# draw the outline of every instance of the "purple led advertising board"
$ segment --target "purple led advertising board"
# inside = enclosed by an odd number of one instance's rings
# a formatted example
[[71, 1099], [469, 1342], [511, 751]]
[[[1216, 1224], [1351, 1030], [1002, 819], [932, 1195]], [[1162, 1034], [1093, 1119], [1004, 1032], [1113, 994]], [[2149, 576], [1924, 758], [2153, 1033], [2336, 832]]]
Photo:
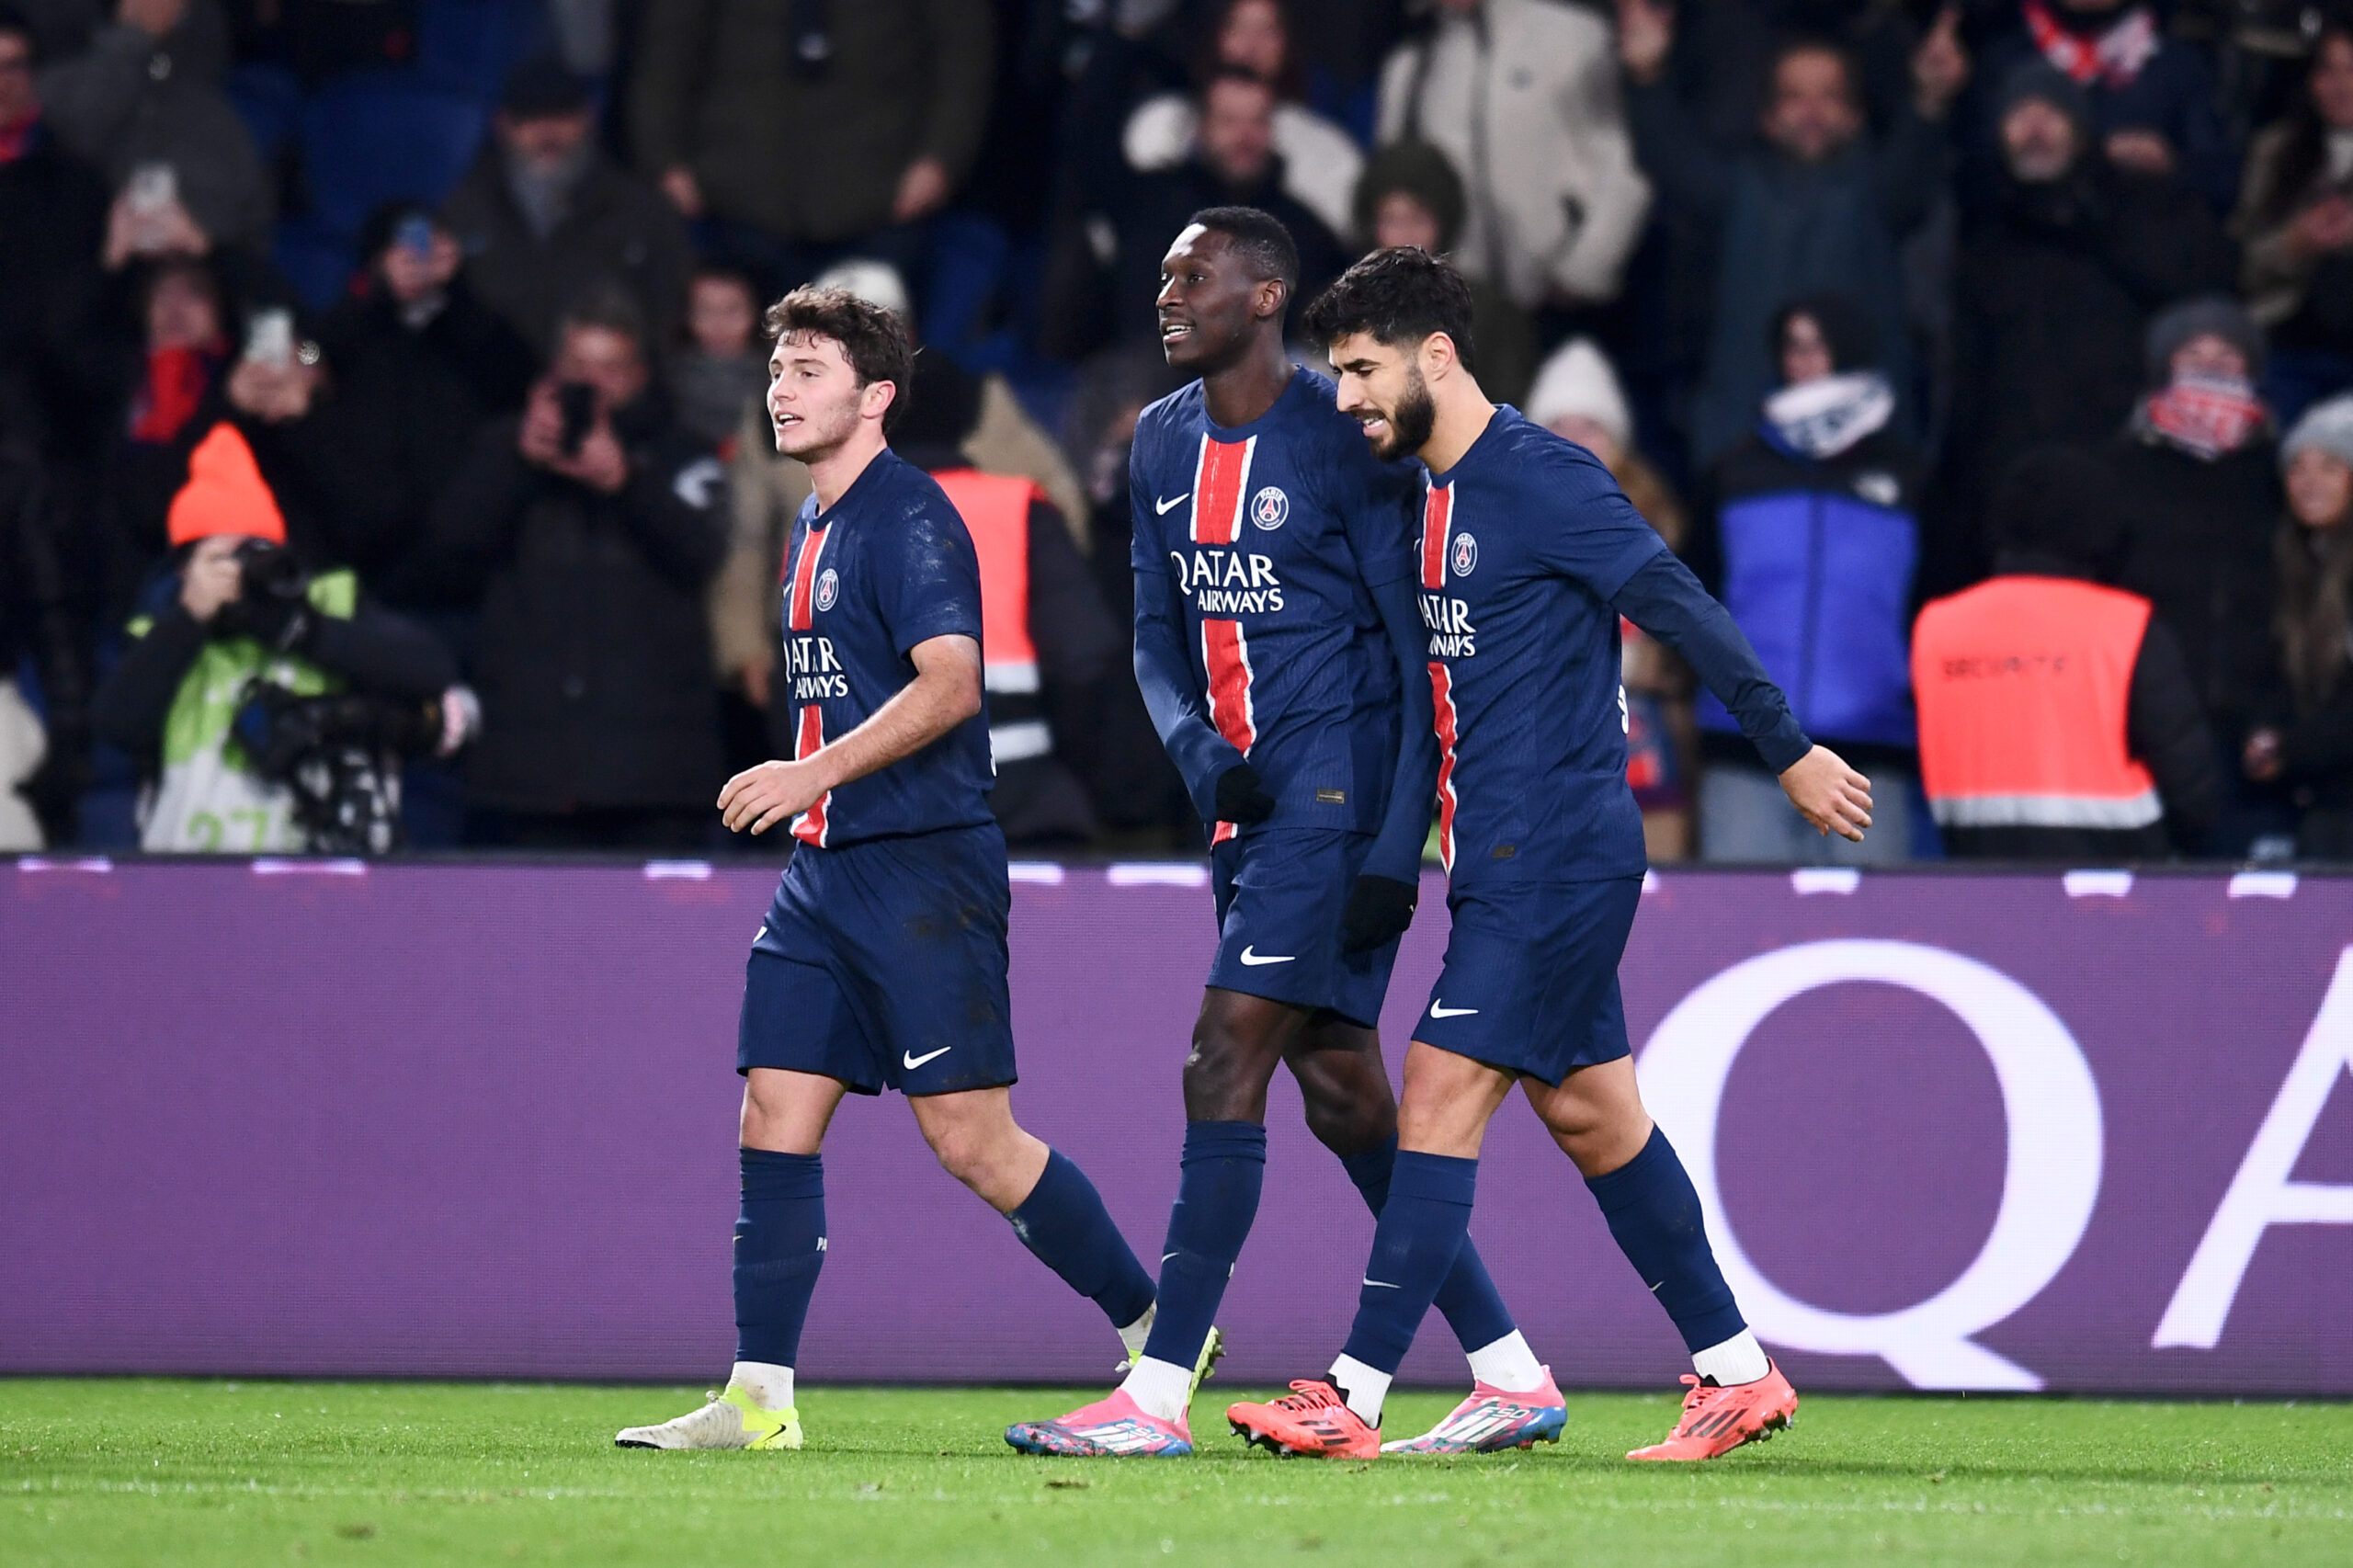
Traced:
[[[0, 1370], [713, 1380], [730, 1358], [735, 1014], [743, 960], [773, 888], [773, 868], [27, 863], [0, 870]], [[2233, 875], [1722, 873], [1665, 869], [1653, 875], [1622, 977], [1646, 1097], [1690, 1165], [1743, 1309], [1803, 1387], [2353, 1394], [2353, 881]], [[1017, 868], [1013, 983], [1022, 1072], [1016, 1113], [1089, 1170], [1140, 1255], [1156, 1256], [1178, 1170], [1179, 1071], [1214, 935], [1199, 867]], [[902, 1103], [848, 1101], [826, 1148], [830, 1245], [801, 1362], [810, 1380], [1110, 1381], [1117, 1338], [930, 1160]], [[1669, 1324], [1615, 1248], [1574, 1172], [1514, 1101], [1488, 1139], [1473, 1232], [1529, 1338], [1567, 1384], [1661, 1386], [1687, 1366]], [[1272, 1097], [1267, 1197], [1222, 1312], [1237, 1383], [1321, 1368], [1345, 1336], [1371, 1221], [1335, 1161], [1307, 1136], [1287, 1084]], [[1384, 1033], [1394, 1063], [1438, 966], [1446, 919], [1435, 879], [1401, 959]], [[1462, 1363], [1433, 1314], [1405, 1375], [1459, 1383]]]

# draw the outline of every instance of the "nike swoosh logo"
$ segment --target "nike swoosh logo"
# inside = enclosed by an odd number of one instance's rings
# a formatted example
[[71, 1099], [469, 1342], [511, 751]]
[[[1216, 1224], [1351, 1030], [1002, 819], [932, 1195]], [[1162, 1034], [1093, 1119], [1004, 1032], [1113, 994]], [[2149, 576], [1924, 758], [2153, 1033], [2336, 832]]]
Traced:
[[1396, 1289], [1400, 1288], [1397, 1284], [1391, 1282], [1375, 1281], [1365, 1276], [1362, 1279], [1362, 1284], [1368, 1287], [1378, 1288]]
[[920, 1057], [903, 1051], [903, 1069], [912, 1071], [953, 1050], [953, 1046], [938, 1049]]
[[1155, 509], [1156, 515], [1164, 516], [1190, 498], [1188, 494], [1181, 494], [1174, 497], [1155, 500]]
[[1433, 1018], [1445, 1018], [1454, 1017], [1474, 1015], [1480, 1010], [1473, 1008], [1447, 1007], [1434, 999], [1429, 1010], [1429, 1016]]
[[1240, 956], [1240, 961], [1246, 966], [1255, 967], [1295, 961], [1295, 956], [1256, 955], [1252, 947], [1246, 945]]

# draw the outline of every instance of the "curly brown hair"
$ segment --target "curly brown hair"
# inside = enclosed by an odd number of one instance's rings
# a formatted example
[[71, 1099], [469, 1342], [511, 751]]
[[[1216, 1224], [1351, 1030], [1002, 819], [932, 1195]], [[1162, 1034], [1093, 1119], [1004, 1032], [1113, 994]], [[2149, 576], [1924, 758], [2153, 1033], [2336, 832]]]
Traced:
[[803, 286], [785, 295], [767, 309], [763, 322], [771, 343], [797, 334], [829, 339], [838, 344], [861, 386], [887, 381], [896, 388], [893, 414], [899, 413], [910, 397], [914, 348], [904, 323], [892, 312], [843, 290]]

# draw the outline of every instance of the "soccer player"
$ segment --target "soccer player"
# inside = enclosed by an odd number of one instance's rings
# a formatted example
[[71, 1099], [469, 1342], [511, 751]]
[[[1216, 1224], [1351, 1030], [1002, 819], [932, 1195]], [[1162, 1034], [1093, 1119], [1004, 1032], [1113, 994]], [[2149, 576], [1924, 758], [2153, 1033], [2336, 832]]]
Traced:
[[788, 545], [782, 678], [789, 679], [796, 757], [762, 764], [728, 780], [718, 801], [729, 829], [760, 834], [789, 821], [795, 849], [749, 957], [740, 1027], [742, 1205], [733, 1257], [738, 1352], [726, 1391], [699, 1410], [661, 1425], [620, 1431], [619, 1446], [664, 1449], [801, 1448], [793, 1384], [798, 1341], [826, 1246], [820, 1145], [843, 1094], [900, 1090], [942, 1165], [1007, 1219], [1029, 1250], [1106, 1312], [1132, 1356], [1151, 1331], [1154, 1288], [1078, 1167], [1017, 1126], [1008, 1106], [1016, 1073], [1007, 991], [1008, 880], [1004, 842], [984, 799], [992, 778], [983, 698], [982, 603], [977, 557], [964, 525], [936, 482], [887, 449], [884, 416], [909, 383], [913, 351], [896, 317], [844, 291], [800, 289], [772, 306], [769, 407], [779, 449], [807, 463], [814, 485]]
[[1378, 1453], [1382, 1398], [1427, 1307], [1462, 1248], [1484, 1128], [1516, 1084], [1586, 1181], [1620, 1245], [1680, 1331], [1695, 1361], [1680, 1418], [1665, 1441], [1629, 1455], [1644, 1460], [1711, 1459], [1787, 1425], [1798, 1398], [1747, 1328], [1709, 1247], [1697, 1193], [1673, 1149], [1642, 1107], [1615, 974], [1636, 910], [1645, 863], [1640, 812], [1627, 782], [1618, 623], [1620, 615], [1679, 652], [1731, 710], [1809, 824], [1859, 841], [1871, 818], [1868, 780], [1803, 734], [1742, 634], [1633, 509], [1592, 454], [1485, 399], [1469, 366], [1472, 299], [1453, 268], [1417, 249], [1393, 249], [1360, 260], [1310, 310], [1305, 325], [1338, 370], [1338, 401], [1381, 458], [1417, 455], [1427, 468], [1417, 574], [1441, 758], [1437, 796], [1453, 927], [1441, 974], [1408, 1051], [1396, 1166], [1345, 1350], [1325, 1376], [1294, 1382], [1289, 1397], [1229, 1409], [1235, 1432], [1283, 1452], [1365, 1457]]
[[[1396, 1153], [1396, 1109], [1374, 1031], [1401, 935], [1412, 917], [1438, 764], [1414, 594], [1413, 510], [1419, 493], [1409, 468], [1377, 462], [1325, 379], [1292, 366], [1283, 345], [1285, 313], [1300, 267], [1290, 233], [1254, 208], [1199, 211], [1165, 253], [1158, 309], [1166, 359], [1201, 378], [1142, 413], [1132, 449], [1137, 676], [1158, 730], [1209, 829], [1221, 937], [1182, 1079], [1188, 1118], [1179, 1188], [1164, 1250], [1157, 1318], [1145, 1351], [1108, 1399], [1006, 1434], [1017, 1449], [1062, 1454], [1190, 1453], [1188, 1406], [1214, 1345], [1213, 1314], [1255, 1218], [1265, 1172], [1265, 1095], [1279, 1063], [1298, 1079], [1311, 1131], [1335, 1153], [1375, 1214], [1383, 1210]], [[1565, 1403], [1514, 1324], [1473, 1248], [1464, 1241], [1433, 1293], [1471, 1358], [1473, 1393], [1421, 1442], [1428, 1452], [1471, 1452], [1557, 1437]]]

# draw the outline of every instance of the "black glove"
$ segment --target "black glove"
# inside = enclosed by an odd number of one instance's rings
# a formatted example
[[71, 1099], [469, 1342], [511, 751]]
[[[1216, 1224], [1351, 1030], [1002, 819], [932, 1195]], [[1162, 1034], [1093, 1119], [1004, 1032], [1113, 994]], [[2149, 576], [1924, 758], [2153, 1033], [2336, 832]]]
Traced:
[[1263, 822], [1273, 813], [1278, 801], [1266, 789], [1255, 768], [1245, 761], [1225, 770], [1217, 779], [1214, 796], [1216, 820], [1244, 825]]
[[1356, 878], [1342, 915], [1343, 951], [1353, 954], [1376, 949], [1400, 937], [1409, 926], [1417, 903], [1418, 886], [1367, 872]]

